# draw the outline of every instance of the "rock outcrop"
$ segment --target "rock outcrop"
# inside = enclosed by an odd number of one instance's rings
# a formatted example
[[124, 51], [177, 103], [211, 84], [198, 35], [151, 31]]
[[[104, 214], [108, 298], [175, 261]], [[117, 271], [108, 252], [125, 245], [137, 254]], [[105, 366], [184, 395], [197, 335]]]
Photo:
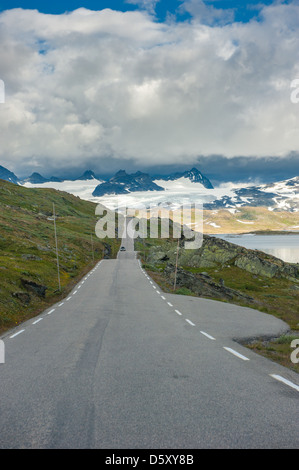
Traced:
[[[228, 242], [219, 238], [204, 235], [203, 245], [198, 250], [185, 250], [183, 246], [183, 242], [181, 242], [179, 257], [179, 266], [202, 268], [214, 268], [234, 265], [253, 274], [270, 278], [285, 278], [299, 283], [299, 264], [286, 263], [279, 259], [258, 250], [250, 250]], [[161, 251], [161, 246], [152, 247], [147, 259], [148, 263], [158, 264], [162, 262], [166, 262], [175, 266], [176, 249], [173, 243], [167, 242]]]
[[35, 281], [30, 281], [25, 279], [21, 279], [21, 283], [24, 289], [25, 288], [27, 290], [32, 292], [40, 297], [44, 298], [46, 293], [47, 287], [43, 285], [33, 282]]
[[[253, 298], [238, 291], [225, 286], [222, 279], [218, 285], [209, 275], [201, 273], [194, 274], [179, 267], [177, 271], [176, 286], [179, 287], [183, 287], [188, 289], [198, 296], [209, 297], [215, 299], [231, 301], [235, 299], [247, 303], [254, 303], [255, 301]], [[175, 269], [173, 265], [168, 265], [165, 269], [164, 273], [173, 283]]]

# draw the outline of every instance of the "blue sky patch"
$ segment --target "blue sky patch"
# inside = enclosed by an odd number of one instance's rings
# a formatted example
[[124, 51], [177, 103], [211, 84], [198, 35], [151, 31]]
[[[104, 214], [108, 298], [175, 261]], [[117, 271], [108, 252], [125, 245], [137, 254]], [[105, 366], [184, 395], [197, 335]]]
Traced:
[[[93, 10], [101, 10], [107, 8], [120, 11], [148, 10], [151, 14], [154, 12], [157, 21], [164, 21], [171, 16], [178, 21], [183, 21], [191, 18], [198, 13], [202, 15], [205, 9], [219, 12], [219, 17], [224, 16], [230, 19], [228, 21], [247, 22], [257, 16], [262, 5], [269, 5], [277, 2], [273, 0], [266, 0], [262, 1], [256, 0], [252, 0], [248, 2], [232, 0], [184, 0], [129, 0], [125, 1], [121, 0], [67, 0], [63, 2], [56, 0], [44, 2], [36, 0], [0, 0], [0, 11], [13, 8], [36, 9], [43, 13], [56, 14], [61, 14], [67, 11], [72, 11], [82, 7]], [[290, 3], [290, 1], [283, 1], [280, 3]], [[228, 11], [232, 14], [227, 15]]]

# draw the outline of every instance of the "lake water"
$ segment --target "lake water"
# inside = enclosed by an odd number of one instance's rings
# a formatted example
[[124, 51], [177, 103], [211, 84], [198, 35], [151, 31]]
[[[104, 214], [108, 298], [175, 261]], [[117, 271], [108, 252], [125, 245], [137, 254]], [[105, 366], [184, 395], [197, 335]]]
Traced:
[[212, 235], [221, 238], [227, 241], [244, 247], [250, 249], [256, 249], [265, 252], [283, 260], [284, 261], [292, 263], [299, 263], [299, 234], [274, 235], [264, 235], [246, 234], [242, 235], [232, 234], [226, 234]]

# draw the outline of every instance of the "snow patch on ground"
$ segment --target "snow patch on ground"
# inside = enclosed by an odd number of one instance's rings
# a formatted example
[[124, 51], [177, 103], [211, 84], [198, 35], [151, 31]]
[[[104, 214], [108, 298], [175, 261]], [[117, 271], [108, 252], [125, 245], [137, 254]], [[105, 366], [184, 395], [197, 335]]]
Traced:
[[239, 222], [245, 224], [254, 224], [254, 222], [250, 221], [242, 221], [238, 219], [236, 220]]

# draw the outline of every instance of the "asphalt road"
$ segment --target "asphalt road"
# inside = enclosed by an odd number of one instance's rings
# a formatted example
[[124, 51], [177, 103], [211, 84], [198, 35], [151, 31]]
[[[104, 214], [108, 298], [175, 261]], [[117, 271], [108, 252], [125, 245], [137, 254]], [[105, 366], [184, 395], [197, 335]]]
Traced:
[[103, 260], [78, 284], [67, 298], [33, 319], [19, 326], [2, 337], [5, 344], [5, 363], [0, 365], [0, 448], [23, 448], [184, 449], [221, 448], [299, 448], [298, 417], [299, 380], [297, 374], [244, 348], [232, 339], [283, 333], [287, 326], [279, 320], [260, 312], [224, 303], [184, 296], [164, 294], [142, 269], [133, 250], [133, 243], [131, 239], [122, 241], [128, 250], [119, 254], [117, 260]]

